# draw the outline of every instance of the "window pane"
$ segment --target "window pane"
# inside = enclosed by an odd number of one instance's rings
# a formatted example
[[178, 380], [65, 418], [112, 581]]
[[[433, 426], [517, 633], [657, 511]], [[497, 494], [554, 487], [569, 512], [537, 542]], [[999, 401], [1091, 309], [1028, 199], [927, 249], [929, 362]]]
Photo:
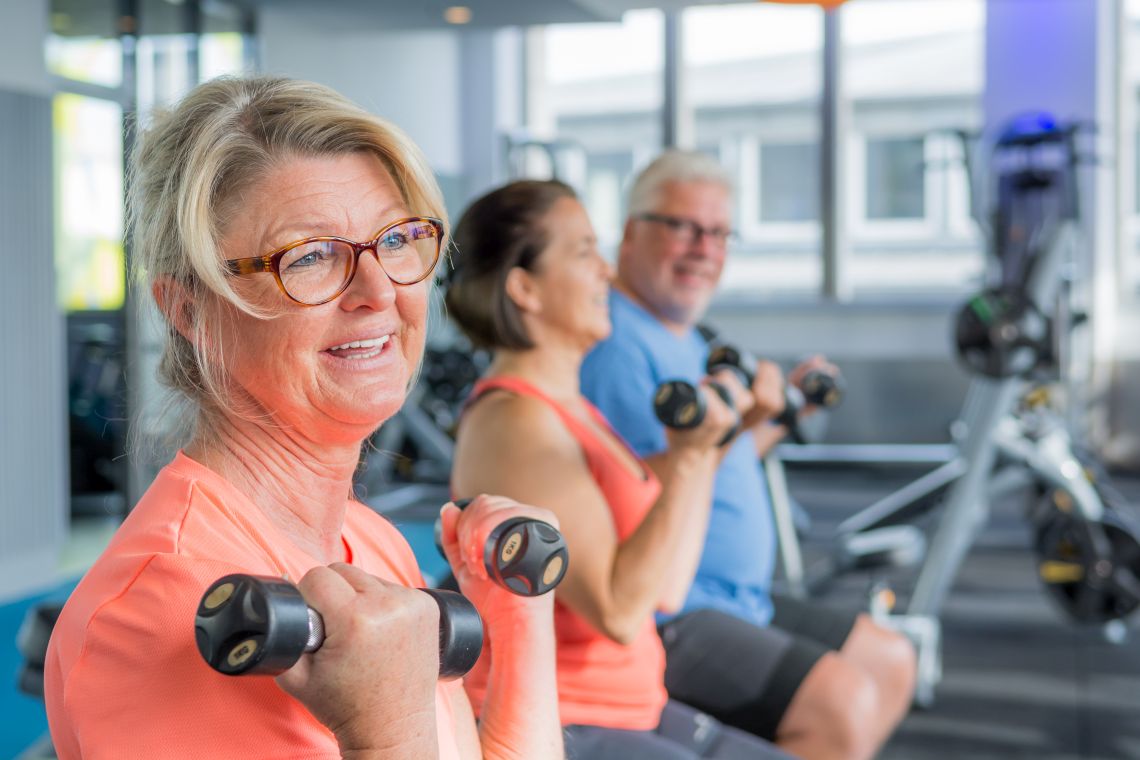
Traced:
[[905, 139], [869, 139], [867, 143], [866, 164], [866, 178], [867, 218], [872, 219], [922, 219], [925, 214], [925, 191], [924, 140], [920, 137]]
[[202, 13], [202, 34], [199, 38], [199, 81], [205, 81], [226, 74], [235, 74], [243, 72], [245, 68], [245, 40], [242, 34], [242, 14], [240, 9], [235, 6], [219, 3], [203, 4]]
[[845, 210], [851, 284], [857, 293], [968, 289], [979, 283], [983, 267], [982, 238], [969, 214], [969, 189], [960, 142], [949, 129], [977, 130], [981, 125], [981, 98], [984, 69], [985, 0], [862, 0], [841, 6], [843, 92], [839, 108], [847, 120]]
[[55, 255], [59, 304], [66, 311], [119, 309], [123, 305], [125, 289], [125, 270], [123, 244], [123, 156], [121, 107], [112, 102], [65, 94], [54, 99], [55, 209]]
[[137, 87], [138, 109], [142, 119], [147, 119], [154, 107], [173, 104], [197, 83], [197, 72], [192, 70], [193, 56], [197, 48], [197, 37], [187, 32], [190, 21], [181, 5], [173, 5], [165, 0], [141, 0], [141, 26], [137, 49]]
[[760, 176], [759, 215], [761, 222], [818, 222], [820, 194], [819, 179], [819, 145], [815, 143], [806, 144], [784, 143], [762, 143], [760, 147]]
[[[1134, 138], [1123, 145], [1125, 153], [1122, 157], [1122, 165], [1131, 166], [1134, 173], [1132, 180], [1122, 184], [1125, 193], [1132, 192], [1133, 198], [1124, 200], [1123, 207], [1133, 209], [1132, 214], [1127, 214], [1120, 220], [1121, 242], [1131, 251], [1131, 255], [1122, 257], [1122, 272], [1133, 293], [1140, 293], [1140, 0], [1127, 0], [1124, 7], [1124, 20], [1122, 38], [1122, 58], [1121, 77], [1126, 95], [1121, 102], [1122, 122], [1121, 128], [1133, 132]], [[1134, 153], [1129, 161], [1127, 154], [1129, 148]]]
[[52, 0], [50, 20], [51, 32], [46, 42], [45, 52], [48, 71], [66, 78], [111, 87], [120, 86], [122, 79], [122, 50], [116, 26], [118, 0], [96, 0], [80, 3], [69, 0]]
[[[626, 189], [631, 171], [653, 158], [661, 148], [663, 39], [663, 18], [658, 10], [626, 12], [620, 24], [554, 24], [532, 30], [528, 43], [528, 132], [536, 139], [569, 141], [573, 148], [556, 151], [557, 166], [551, 167], [549, 160], [526, 161], [525, 174], [550, 177], [551, 169], [581, 193], [603, 248], [613, 250], [620, 235]], [[606, 51], [604, 55], [584, 54], [584, 51]]]
[[823, 14], [818, 7], [784, 7], [767, 4], [689, 7], [682, 15], [683, 109], [693, 128], [693, 143], [704, 148], [711, 145], [725, 167], [733, 174], [737, 187], [733, 221], [741, 236], [727, 262], [721, 290], [754, 294], [799, 292], [816, 294], [821, 283], [819, 189], [819, 137]]

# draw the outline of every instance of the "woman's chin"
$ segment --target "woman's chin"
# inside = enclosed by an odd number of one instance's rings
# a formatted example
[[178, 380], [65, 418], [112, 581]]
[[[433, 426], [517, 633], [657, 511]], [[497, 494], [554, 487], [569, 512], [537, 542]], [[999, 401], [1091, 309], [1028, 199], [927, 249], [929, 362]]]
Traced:
[[406, 397], [403, 392], [373, 397], [353, 399], [333, 406], [328, 412], [326, 416], [335, 422], [342, 432], [352, 437], [366, 438], [373, 432], [398, 413]]

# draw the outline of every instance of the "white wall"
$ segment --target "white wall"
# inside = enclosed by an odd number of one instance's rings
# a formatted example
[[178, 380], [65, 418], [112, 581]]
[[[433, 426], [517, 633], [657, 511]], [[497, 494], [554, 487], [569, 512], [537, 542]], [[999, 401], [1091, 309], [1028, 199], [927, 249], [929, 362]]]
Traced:
[[58, 555], [66, 537], [69, 504], [67, 494], [68, 474], [66, 372], [63, 317], [56, 305], [52, 233], [52, 141], [50, 88], [43, 61], [43, 44], [47, 31], [47, 0], [11, 0], [0, 11], [0, 229], [5, 230], [10, 255], [18, 257], [25, 265], [19, 276], [0, 278], [0, 449], [0, 600], [54, 580]]
[[259, 31], [263, 72], [314, 81], [332, 87], [375, 114], [388, 118], [406, 131], [422, 149], [435, 172], [451, 176], [463, 173], [460, 133], [463, 127], [460, 108], [460, 45], [457, 33], [450, 30], [394, 33], [364, 29], [354, 33], [332, 32], [314, 28], [310, 19], [270, 6], [259, 13]]
[[46, 95], [51, 93], [51, 86], [44, 63], [44, 44], [49, 31], [49, 0], [5, 0], [0, 10], [0, 89], [18, 92]]

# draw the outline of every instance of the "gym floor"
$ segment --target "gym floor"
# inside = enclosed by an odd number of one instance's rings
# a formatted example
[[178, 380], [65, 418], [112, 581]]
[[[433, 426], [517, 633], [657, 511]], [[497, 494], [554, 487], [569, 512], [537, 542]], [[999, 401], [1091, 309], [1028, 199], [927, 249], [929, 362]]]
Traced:
[[[1135, 621], [1121, 645], [1109, 643], [1100, 628], [1082, 628], [1070, 622], [1045, 594], [1037, 580], [1027, 525], [1022, 516], [1024, 501], [1015, 498], [995, 506], [991, 520], [962, 567], [943, 613], [943, 677], [932, 709], [912, 711], [880, 757], [884, 760], [925, 760], [929, 758], [1033, 758], [1055, 760], [1140, 758], [1140, 650]], [[805, 554], [819, 556], [831, 528], [855, 507], [866, 505], [904, 483], [897, 473], [829, 470], [823, 478], [815, 470], [789, 471], [789, 489], [814, 518]], [[851, 576], [829, 589], [826, 600], [840, 605], [864, 598], [875, 578], [864, 574]], [[916, 573], [900, 570], [882, 576], [905, 598]], [[1134, 505], [1140, 497], [1140, 480], [1113, 479]]]
[[[929, 758], [1030, 758], [1057, 760], [1140, 758], [1140, 649], [1135, 642], [1140, 632], [1131, 629], [1121, 646], [1107, 642], [1101, 630], [1082, 629], [1069, 622], [1044, 594], [1037, 580], [1021, 503], [1015, 499], [997, 507], [989, 525], [965, 563], [944, 610], [943, 680], [933, 709], [912, 712], [880, 757], [884, 760], [925, 760]], [[905, 482], [905, 475], [878, 471], [789, 469], [790, 490], [814, 518], [804, 551], [809, 559], [823, 552], [830, 529], [847, 514]], [[13, 642], [25, 609], [46, 596], [62, 596], [74, 584], [66, 581], [27, 598], [0, 603], [0, 758], [17, 757], [40, 737], [46, 725], [41, 704], [16, 692], [14, 686], [19, 660]], [[430, 581], [445, 569], [432, 544], [430, 525], [438, 507], [407, 508], [392, 516], [411, 541]], [[875, 580], [885, 579], [905, 597], [915, 573], [896, 571], [884, 576], [853, 574], [832, 586], [825, 600], [838, 604], [859, 604]], [[95, 556], [110, 533], [107, 524], [81, 525], [66, 559], [68, 567]], [[1117, 483], [1134, 504], [1140, 499], [1140, 478]]]

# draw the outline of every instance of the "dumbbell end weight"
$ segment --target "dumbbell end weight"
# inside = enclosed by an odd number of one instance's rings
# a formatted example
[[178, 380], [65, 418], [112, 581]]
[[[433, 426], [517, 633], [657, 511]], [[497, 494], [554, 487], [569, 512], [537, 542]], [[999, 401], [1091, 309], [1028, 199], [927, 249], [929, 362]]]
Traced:
[[[561, 532], [548, 523], [530, 518], [515, 517], [505, 520], [493, 529], [486, 540], [484, 558], [484, 564], [488, 574], [499, 585], [518, 595], [532, 597], [544, 594], [556, 587], [565, 575], [568, 564], [568, 550]], [[435, 526], [435, 543], [442, 556], [441, 522], [437, 519]], [[473, 499], [467, 498], [454, 501], [457, 507], [464, 509]]]
[[280, 578], [234, 574], [217, 579], [205, 592], [198, 607], [195, 622], [196, 643], [202, 656], [212, 668], [226, 675], [260, 674], [275, 675], [291, 668], [304, 652], [317, 650], [324, 637], [323, 622], [318, 614], [307, 606], [296, 587]]
[[493, 578], [502, 586], [521, 596], [539, 596], [555, 588], [565, 575], [568, 567], [568, 551], [562, 534], [548, 523], [527, 518], [511, 518], [496, 526], [488, 537], [485, 552], [485, 565]]

